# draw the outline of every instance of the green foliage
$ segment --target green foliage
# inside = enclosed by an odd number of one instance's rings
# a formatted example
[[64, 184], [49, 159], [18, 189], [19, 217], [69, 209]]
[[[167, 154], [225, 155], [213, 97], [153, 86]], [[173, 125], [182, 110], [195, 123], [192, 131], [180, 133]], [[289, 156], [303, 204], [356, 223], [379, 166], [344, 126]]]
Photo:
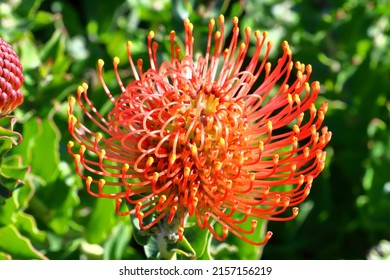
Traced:
[[17, 132], [13, 130], [16, 119], [10, 116], [6, 116], [0, 119], [0, 205], [4, 204], [4, 199], [11, 197], [13, 191], [23, 184], [23, 180], [26, 169], [22, 167], [21, 168], [19, 158], [15, 157], [5, 157], [7, 153], [11, 150], [13, 146], [19, 144], [22, 140], [22, 136]]
[[8, 252], [12, 258], [19, 259], [45, 259], [45, 256], [34, 248], [33, 247], [29, 239], [21, 235], [17, 228], [13, 225], [8, 225], [0, 228], [0, 248], [6, 256]]
[[114, 201], [93, 198], [86, 193], [83, 183], [74, 171], [74, 164], [65, 147], [69, 139], [66, 111], [68, 97], [76, 94], [76, 87], [86, 80], [90, 85], [90, 91], [95, 104], [107, 111], [104, 98], [98, 98], [104, 93], [97, 80], [96, 63], [99, 58], [106, 60], [105, 77], [114, 96], [119, 93], [110, 62], [115, 55], [121, 59], [120, 70], [124, 83], [131, 80], [125, 45], [128, 40], [132, 40], [134, 57], [146, 59], [146, 37], [149, 30], [154, 30], [159, 44], [160, 60], [169, 56], [169, 31], [174, 28], [178, 34], [183, 31], [182, 20], [188, 16], [194, 24], [195, 50], [203, 50], [209, 18], [224, 13], [228, 28], [232, 16], [239, 16], [241, 29], [248, 25], [254, 29], [267, 30], [274, 43], [271, 60], [281, 52], [281, 40], [289, 40], [294, 59], [313, 65], [312, 80], [320, 80], [322, 88], [319, 103], [327, 100], [329, 105], [326, 122], [334, 136], [327, 150], [328, 157], [325, 170], [314, 182], [310, 197], [300, 206], [300, 214], [295, 220], [283, 223], [259, 221], [257, 234], [261, 241], [267, 227], [274, 232], [274, 236], [265, 247], [255, 247], [231, 235], [226, 242], [215, 242], [208, 231], [192, 227], [186, 229], [186, 239], [174, 253], [176, 258], [188, 258], [195, 254], [197, 259], [268, 259], [364, 259], [371, 248], [381, 243], [390, 236], [390, 120], [389, 81], [390, 65], [390, 10], [385, 0], [373, 1], [354, 0], [330, 1], [266, 0], [226, 1], [141, 1], [129, 0], [93, 1], [19, 0], [0, 2], [0, 36], [11, 44], [18, 53], [24, 68], [25, 82], [23, 90], [26, 102], [15, 111], [15, 117], [0, 118], [0, 259], [140, 259], [156, 255], [156, 244], [153, 238], [140, 236], [135, 222], [130, 224], [129, 217], [116, 216]]

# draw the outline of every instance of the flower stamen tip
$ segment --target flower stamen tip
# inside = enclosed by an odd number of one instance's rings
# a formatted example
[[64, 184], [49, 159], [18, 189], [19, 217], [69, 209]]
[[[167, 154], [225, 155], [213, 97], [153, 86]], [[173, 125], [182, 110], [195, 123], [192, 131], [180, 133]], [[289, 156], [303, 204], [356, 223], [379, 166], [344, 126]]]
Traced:
[[86, 184], [89, 185], [91, 184], [93, 180], [91, 176], [88, 176], [86, 179]]
[[69, 106], [73, 107], [76, 102], [76, 100], [72, 95], [69, 99]]
[[98, 67], [101, 68], [104, 66], [104, 60], [102, 59], [98, 59]]
[[77, 123], [77, 119], [74, 115], [70, 115], [68, 119], [69, 121], [72, 125], [73, 126]]

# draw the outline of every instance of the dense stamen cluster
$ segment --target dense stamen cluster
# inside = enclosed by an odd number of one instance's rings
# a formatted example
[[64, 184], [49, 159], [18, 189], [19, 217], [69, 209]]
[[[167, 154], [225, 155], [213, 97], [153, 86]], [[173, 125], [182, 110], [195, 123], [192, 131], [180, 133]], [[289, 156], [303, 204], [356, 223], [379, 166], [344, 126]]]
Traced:
[[20, 90], [21, 85], [23, 84], [24, 78], [22, 71], [22, 67], [19, 60], [18, 56], [11, 46], [0, 37], [0, 117], [4, 116], [10, 113], [18, 106], [23, 103], [23, 96]]
[[[184, 21], [185, 33], [185, 52], [176, 44], [175, 33], [171, 31], [171, 60], [157, 64], [157, 43], [153, 41], [154, 33], [150, 32], [148, 38], [150, 68], [144, 73], [141, 60], [134, 63], [131, 53], [131, 41], [127, 45], [129, 63], [136, 79], [125, 87], [119, 77], [118, 70], [119, 58], [114, 58], [114, 69], [122, 92], [118, 98], [113, 97], [103, 79], [103, 60], [98, 61], [99, 77], [108, 97], [113, 102], [113, 108], [107, 117], [103, 117], [88, 98], [88, 86], [84, 84], [78, 88], [77, 99], [70, 97], [69, 116], [69, 131], [80, 146], [78, 153], [73, 152], [74, 141], [69, 142], [69, 151], [75, 158], [77, 172], [86, 182], [88, 192], [95, 197], [116, 198], [117, 213], [121, 215], [133, 214], [138, 218], [140, 228], [146, 231], [151, 230], [159, 223], [177, 224], [175, 230], [181, 240], [187, 217], [195, 217], [198, 227], [210, 230], [216, 239], [224, 240], [229, 232], [253, 244], [261, 245], [271, 237], [271, 232], [267, 233], [265, 240], [258, 240], [259, 236], [251, 236], [257, 225], [255, 218], [271, 220], [289, 220], [297, 215], [298, 209], [294, 207], [304, 200], [309, 193], [313, 180], [323, 170], [326, 154], [323, 150], [332, 136], [325, 126], [321, 128], [327, 108], [326, 102], [317, 110], [314, 104], [320, 87], [318, 82], [308, 83], [312, 66], [292, 62], [292, 56], [287, 41], [282, 44], [283, 54], [274, 68], [267, 60], [273, 42], [266, 40], [267, 32], [254, 31], [255, 50], [250, 60], [245, 63], [252, 33], [250, 28], [245, 29], [244, 42], [239, 42], [240, 35], [237, 18], [232, 19], [234, 24], [230, 42], [225, 42], [224, 19], [221, 15], [218, 19], [219, 30], [215, 31], [215, 20], [210, 21], [205, 56], [195, 56], [193, 49], [193, 26], [188, 19]], [[96, 133], [84, 126], [75, 115], [74, 110], [76, 103], [101, 131]], [[294, 65], [297, 70], [296, 77], [292, 83], [288, 84]], [[130, 211], [121, 212], [121, 204], [127, 202]], [[281, 215], [288, 207], [293, 207], [291, 216]], [[247, 220], [251, 221], [249, 228], [243, 226]], [[262, 82], [259, 86], [254, 86], [261, 78]]]

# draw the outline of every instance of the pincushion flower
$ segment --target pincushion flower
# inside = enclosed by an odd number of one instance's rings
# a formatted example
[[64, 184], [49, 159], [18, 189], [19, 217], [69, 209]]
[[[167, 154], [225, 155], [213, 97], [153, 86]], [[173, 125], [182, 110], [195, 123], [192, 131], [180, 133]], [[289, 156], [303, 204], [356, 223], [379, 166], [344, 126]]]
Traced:
[[[116, 199], [116, 212], [120, 215], [132, 214], [138, 219], [139, 227], [146, 232], [156, 232], [159, 224], [169, 224], [180, 241], [183, 237], [187, 218], [192, 216], [199, 228], [209, 230], [217, 240], [224, 240], [229, 232], [252, 244], [262, 245], [272, 236], [269, 231], [263, 241], [252, 234], [257, 226], [256, 218], [269, 220], [284, 221], [294, 218], [298, 213], [296, 206], [306, 199], [311, 189], [313, 180], [323, 170], [326, 154], [324, 148], [331, 138], [331, 132], [322, 125], [327, 108], [326, 102], [317, 109], [314, 104], [321, 88], [318, 82], [309, 83], [312, 67], [299, 62], [293, 63], [291, 51], [287, 42], [282, 43], [283, 54], [273, 68], [267, 60], [273, 43], [267, 40], [267, 32], [253, 31], [247, 26], [241, 43], [237, 17], [233, 18], [234, 27], [229, 41], [225, 42], [224, 18], [221, 14], [217, 21], [210, 19], [207, 44], [204, 55], [194, 52], [193, 26], [188, 19], [184, 21], [184, 50], [178, 45], [174, 30], [170, 34], [170, 61], [157, 62], [158, 45], [151, 31], [148, 36], [148, 48], [150, 68], [145, 71], [141, 60], [133, 62], [131, 41], [127, 45], [129, 64], [136, 80], [125, 86], [119, 77], [118, 70], [119, 58], [113, 58], [114, 69], [121, 92], [117, 98], [112, 95], [103, 78], [103, 60], [98, 60], [98, 76], [113, 107], [107, 116], [102, 116], [89, 99], [87, 84], [83, 83], [78, 89], [76, 98], [71, 97], [69, 103], [69, 130], [74, 140], [68, 144], [69, 153], [74, 157], [78, 174], [85, 180], [87, 191], [95, 197]], [[91, 130], [76, 117], [75, 106], [79, 108], [95, 125], [98, 131]], [[249, 57], [248, 50], [252, 36], [255, 40], [254, 53]], [[79, 151], [75, 152], [74, 142], [78, 143]], [[128, 211], [123, 210], [122, 204], [129, 205]], [[249, 228], [244, 225], [246, 220], [251, 221]], [[280, 188], [287, 185], [291, 188]]]
[[24, 77], [22, 73], [22, 66], [19, 60], [18, 56], [11, 46], [0, 37], [0, 117], [4, 116], [10, 113], [18, 106], [23, 103], [23, 96], [20, 90], [20, 88], [24, 81]]

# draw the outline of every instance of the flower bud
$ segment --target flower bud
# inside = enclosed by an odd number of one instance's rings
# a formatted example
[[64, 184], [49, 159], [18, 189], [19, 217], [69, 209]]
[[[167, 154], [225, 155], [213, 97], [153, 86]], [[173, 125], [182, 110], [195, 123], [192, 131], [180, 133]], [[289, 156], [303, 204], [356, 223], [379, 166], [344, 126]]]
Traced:
[[22, 73], [22, 66], [16, 53], [8, 43], [4, 41], [0, 37], [0, 117], [4, 116], [10, 113], [18, 106], [23, 103], [23, 96], [20, 90], [20, 88], [24, 81], [24, 77]]

